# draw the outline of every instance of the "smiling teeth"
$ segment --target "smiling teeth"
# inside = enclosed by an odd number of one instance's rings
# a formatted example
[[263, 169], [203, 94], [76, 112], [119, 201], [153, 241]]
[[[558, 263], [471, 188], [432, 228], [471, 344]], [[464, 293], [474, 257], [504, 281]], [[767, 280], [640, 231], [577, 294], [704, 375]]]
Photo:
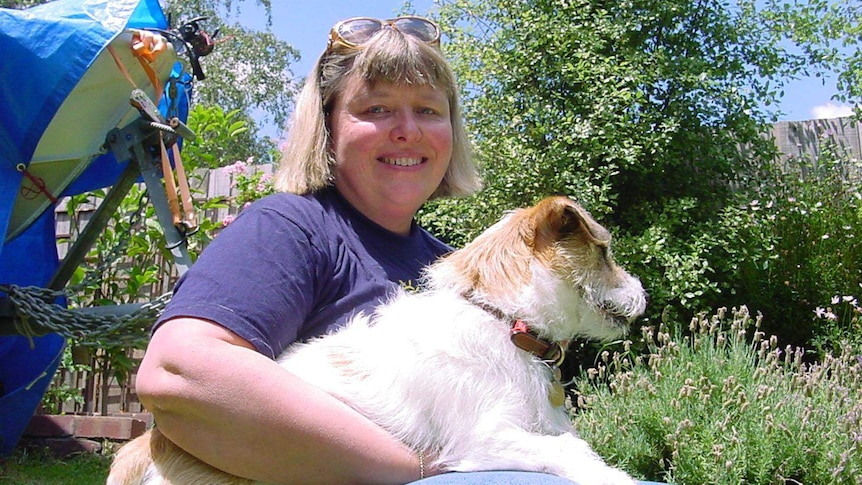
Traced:
[[405, 166], [405, 167], [417, 165], [421, 163], [423, 159], [411, 158], [382, 158], [381, 160], [386, 163], [392, 165], [401, 166]]

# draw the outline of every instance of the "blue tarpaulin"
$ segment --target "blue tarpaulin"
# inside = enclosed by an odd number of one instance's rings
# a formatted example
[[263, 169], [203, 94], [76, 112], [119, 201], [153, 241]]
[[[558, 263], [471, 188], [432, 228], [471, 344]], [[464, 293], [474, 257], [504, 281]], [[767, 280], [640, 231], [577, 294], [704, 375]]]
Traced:
[[[127, 99], [132, 87], [106, 52], [108, 46], [119, 46], [129, 71], [142, 71], [129, 46], [130, 28], [168, 29], [168, 22], [157, 0], [60, 0], [24, 10], [0, 9], [0, 285], [46, 286], [59, 265], [55, 241], [54, 208], [58, 198], [113, 185], [128, 162], [102, 150], [107, 132], [136, 114]], [[55, 373], [64, 342], [57, 334], [31, 340], [18, 336], [0, 336], [0, 456], [11, 453]], [[174, 51], [155, 68], [165, 82], [172, 73], [188, 81], [189, 76], [178, 71]]]

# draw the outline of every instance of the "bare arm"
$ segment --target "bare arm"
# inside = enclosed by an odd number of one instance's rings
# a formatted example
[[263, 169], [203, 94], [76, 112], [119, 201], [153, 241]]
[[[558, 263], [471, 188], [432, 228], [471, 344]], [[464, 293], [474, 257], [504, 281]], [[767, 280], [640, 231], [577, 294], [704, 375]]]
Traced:
[[201, 319], [177, 318], [166, 322], [154, 333], [137, 377], [137, 391], [143, 403], [153, 414], [163, 434], [187, 451], [208, 463], [232, 474], [269, 483], [339, 483], [405, 483], [419, 478], [418, 456], [378, 426], [330, 395], [287, 372], [276, 363], [255, 351], [249, 343], [223, 327]]

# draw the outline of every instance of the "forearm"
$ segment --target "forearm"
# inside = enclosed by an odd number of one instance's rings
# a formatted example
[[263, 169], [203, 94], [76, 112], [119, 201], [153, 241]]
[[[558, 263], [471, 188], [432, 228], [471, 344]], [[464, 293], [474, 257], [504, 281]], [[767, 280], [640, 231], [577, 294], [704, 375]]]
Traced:
[[[266, 357], [233, 344], [206, 336], [197, 341], [172, 339], [169, 321], [165, 327], [157, 331], [139, 375], [139, 391], [145, 404], [153, 413], [162, 432], [178, 445], [209, 464], [233, 474], [269, 483], [404, 483], [419, 478], [419, 464], [416, 455], [382, 429], [336, 399], [287, 372]], [[213, 356], [221, 365], [212, 365]], [[183, 356], [178, 359], [167, 356]]]

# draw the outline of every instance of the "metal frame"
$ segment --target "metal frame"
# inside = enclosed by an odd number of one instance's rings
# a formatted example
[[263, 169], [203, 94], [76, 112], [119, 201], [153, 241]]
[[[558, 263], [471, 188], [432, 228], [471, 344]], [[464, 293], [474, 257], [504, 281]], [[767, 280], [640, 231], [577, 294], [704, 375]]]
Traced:
[[[117, 160], [129, 160], [127, 167], [109, 191], [56, 270], [47, 288], [58, 291], [65, 288], [77, 267], [81, 265], [97, 238], [104, 230], [112, 215], [135, 183], [142, 178], [165, 236], [168, 247], [173, 257], [178, 272], [181, 276], [192, 264], [188, 251], [185, 235], [174, 225], [165, 190], [161, 182], [160, 157], [160, 131], [168, 145], [177, 142], [178, 136], [170, 126], [148, 121], [146, 112], [142, 117], [124, 127], [111, 130], [106, 137], [106, 145], [114, 153]], [[74, 310], [84, 313], [123, 316], [138, 310], [144, 304], [124, 304]], [[14, 314], [8, 299], [0, 297], [0, 335], [16, 333], [13, 322]]]

